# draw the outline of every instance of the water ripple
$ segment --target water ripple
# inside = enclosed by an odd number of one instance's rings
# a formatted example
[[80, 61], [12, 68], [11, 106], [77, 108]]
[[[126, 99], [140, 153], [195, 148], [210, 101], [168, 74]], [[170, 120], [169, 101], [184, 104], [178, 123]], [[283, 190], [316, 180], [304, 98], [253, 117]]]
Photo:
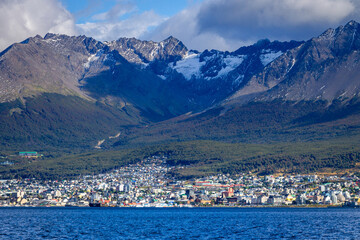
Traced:
[[264, 239], [360, 239], [360, 209], [250, 209], [228, 208], [203, 208], [181, 209], [134, 209], [112, 208], [0, 208], [0, 239], [172, 239]]

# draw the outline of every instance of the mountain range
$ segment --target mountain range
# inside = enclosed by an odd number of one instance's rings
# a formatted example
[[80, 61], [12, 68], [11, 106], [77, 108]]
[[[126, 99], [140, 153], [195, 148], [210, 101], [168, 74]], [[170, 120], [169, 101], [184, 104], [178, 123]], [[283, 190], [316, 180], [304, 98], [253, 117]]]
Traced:
[[355, 140], [360, 126], [359, 107], [360, 77], [360, 24], [352, 20], [344, 26], [327, 30], [322, 34], [307, 41], [273, 42], [266, 39], [232, 52], [213, 50], [198, 51], [189, 49], [179, 40], [171, 36], [160, 42], [144, 41], [133, 38], [122, 38], [104, 43], [85, 36], [71, 36], [48, 33], [44, 37], [36, 36], [12, 45], [0, 53], [0, 126], [2, 130], [0, 137], [2, 151], [19, 151], [25, 148], [30, 149], [52, 151], [62, 149], [67, 152], [91, 150], [95, 147], [106, 149], [123, 149], [146, 145], [199, 140], [225, 141], [231, 143], [269, 144], [278, 142], [314, 142], [346, 138]]
[[[228, 96], [203, 111], [185, 115], [156, 124], [151, 128], [143, 128], [138, 132], [130, 133], [143, 141], [146, 136], [151, 136], [151, 140], [161, 138], [165, 140], [188, 139], [210, 139], [246, 142], [292, 141], [310, 141], [322, 139], [328, 139], [334, 136], [347, 136], [349, 129], [357, 129], [359, 122], [359, 92], [360, 86], [359, 75], [360, 25], [356, 22], [352, 21], [347, 24], [336, 29], [329, 29], [319, 36], [302, 43], [297, 42], [285, 43], [271, 43], [265, 40], [246, 48], [240, 48], [237, 53], [251, 48], [248, 58], [254, 58], [246, 67], [255, 69], [244, 76], [234, 91], [229, 91]], [[268, 50], [269, 46], [275, 44], [287, 47], [282, 50]], [[241, 69], [241, 64], [236, 70], [230, 72], [225, 82]], [[270, 60], [266, 62], [260, 60], [266, 58]]]

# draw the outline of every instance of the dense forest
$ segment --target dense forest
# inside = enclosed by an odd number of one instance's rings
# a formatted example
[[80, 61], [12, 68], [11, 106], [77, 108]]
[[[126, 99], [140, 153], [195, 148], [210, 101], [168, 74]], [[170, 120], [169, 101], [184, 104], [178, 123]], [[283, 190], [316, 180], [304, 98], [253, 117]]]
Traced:
[[18, 156], [8, 156], [7, 160], [14, 163], [13, 165], [0, 165], [1, 178], [29, 178], [33, 177], [47, 179], [55, 179], [72, 178], [80, 175], [101, 173], [127, 165], [139, 162], [146, 157], [155, 156], [166, 156], [168, 165], [184, 166], [169, 173], [169, 176], [184, 179], [222, 173], [236, 174], [243, 172], [253, 172], [257, 174], [294, 173], [339, 172], [360, 172], [360, 138], [350, 140], [345, 138], [334, 141], [324, 141], [308, 143], [290, 143], [258, 144], [228, 143], [216, 141], [193, 141], [164, 144], [128, 149], [103, 151], [99, 150], [86, 153], [72, 154], [46, 155], [38, 159], [25, 159]]

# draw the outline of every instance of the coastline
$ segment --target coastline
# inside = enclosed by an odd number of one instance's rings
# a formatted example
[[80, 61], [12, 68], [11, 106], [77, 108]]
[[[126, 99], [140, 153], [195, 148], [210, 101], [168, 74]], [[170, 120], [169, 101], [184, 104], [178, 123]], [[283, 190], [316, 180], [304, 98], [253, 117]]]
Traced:
[[135, 208], [150, 208], [148, 209], [155, 208], [215, 208], [213, 209], [220, 208], [236, 208], [249, 209], [253, 208], [256, 209], [267, 208], [271, 209], [272, 208], [276, 209], [285, 208], [305, 209], [326, 208], [359, 208], [360, 206], [333, 205], [327, 204], [311, 204], [307, 205], [277, 205], [279, 206], [273, 205], [252, 205], [230, 206], [221, 205], [211, 206], [198, 206], [194, 205], [184, 206], [101, 206], [97, 207], [83, 206], [64, 206], [46, 205], [32, 206], [28, 205], [16, 206], [0, 206], [0, 210], [2, 208], [69, 208], [67, 209], [74, 208], [93, 208], [95, 209], [100, 208], [104, 209], [117, 208], [124, 208], [128, 209]]

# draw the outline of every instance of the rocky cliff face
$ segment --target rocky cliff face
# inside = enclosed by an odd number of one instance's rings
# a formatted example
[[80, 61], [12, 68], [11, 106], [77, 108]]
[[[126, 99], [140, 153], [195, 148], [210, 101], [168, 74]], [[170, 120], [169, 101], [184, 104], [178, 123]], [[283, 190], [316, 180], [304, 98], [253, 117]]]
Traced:
[[268, 40], [262, 40], [251, 46], [247, 47], [243, 47], [233, 52], [226, 52], [214, 50], [207, 50], [200, 52], [194, 50], [186, 51], [184, 49], [178, 53], [176, 57], [165, 59], [158, 58], [149, 63], [146, 67], [146, 70], [153, 72], [159, 77], [173, 83], [177, 88], [185, 89], [188, 94], [188, 98], [193, 102], [198, 102], [203, 108], [209, 106], [222, 100], [243, 86], [255, 74], [261, 71], [269, 64], [288, 50], [299, 46], [302, 42], [271, 42]]
[[26, 97], [36, 96], [44, 92], [77, 95], [87, 99], [104, 102], [121, 107], [129, 105], [165, 116], [173, 116], [190, 111], [198, 111], [224, 99], [243, 85], [254, 75], [286, 51], [299, 45], [299, 42], [282, 43], [263, 40], [252, 46], [241, 48], [234, 52], [223, 52], [215, 50], [199, 52], [193, 50], [189, 51], [182, 42], [177, 39], [170, 37], [161, 42], [143, 41], [132, 38], [121, 38], [115, 41], [103, 43], [84, 36], [71, 36], [52, 34], [47, 34], [44, 38], [37, 36], [13, 45], [3, 52], [0, 57], [0, 79], [1, 83], [0, 100], [4, 102]]
[[[69, 92], [80, 93], [76, 87], [76, 79], [80, 78], [83, 72], [80, 66], [87, 56], [82, 52], [77, 52], [56, 45], [61, 43], [54, 39], [44, 39], [39, 36], [28, 39], [21, 43], [14, 44], [0, 54], [0, 98], [1, 102], [14, 100], [19, 97], [24, 97], [31, 96], [40, 92], [57, 92], [65, 94]], [[71, 55], [66, 53], [71, 52]]]
[[[13, 101], [18, 98], [22, 98], [38, 96], [43, 93], [58, 93], [64, 95], [75, 95], [93, 101], [100, 101], [117, 107], [132, 106], [146, 112], [147, 116], [155, 114], [154, 118], [158, 120], [157, 116], [168, 117], [183, 113], [190, 109], [186, 99], [182, 100], [182, 96], [170, 96], [175, 91], [160, 78], [150, 71], [145, 70], [132, 62], [127, 61], [124, 57], [130, 57], [123, 52], [124, 58], [114, 47], [84, 36], [72, 37], [64, 35], [48, 34], [43, 38], [37, 35], [20, 43], [16, 43], [1, 53], [0, 58], [0, 102], [6, 102]], [[173, 38], [169, 38], [160, 43], [154, 43], [157, 48], [157, 56], [154, 49], [144, 47], [136, 50], [143, 59], [171, 59], [177, 56], [177, 49], [182, 43]], [[150, 55], [146, 55], [148, 49]]]
[[360, 46], [359, 24], [353, 21], [336, 29], [329, 29], [321, 35], [306, 42], [273, 42], [262, 40], [251, 46], [241, 48], [233, 52], [224, 52], [215, 50], [200, 52], [187, 49], [182, 42], [177, 39], [170, 37], [161, 42], [143, 41], [132, 38], [121, 38], [115, 41], [103, 43], [84, 36], [71, 37], [65, 35], [47, 34], [44, 38], [37, 36], [11, 46], [0, 55], [0, 101], [5, 102], [26, 97], [39, 95], [44, 92], [57, 93], [68, 95], [77, 95], [90, 100], [97, 101], [120, 107], [130, 105], [147, 112], [161, 115], [165, 118], [174, 116], [191, 111], [200, 111], [226, 99], [231, 102], [266, 101], [277, 99], [297, 101], [302, 100], [317, 100], [350, 99], [358, 96], [360, 85], [358, 78], [360, 71], [358, 50]]
[[[273, 61], [289, 50], [299, 46], [302, 42], [271, 42], [267, 39], [258, 41], [255, 45], [247, 47], [243, 47], [233, 52], [224, 52], [213, 50], [195, 54], [189, 59], [185, 59], [169, 65], [178, 72], [182, 73], [188, 81], [192, 84], [192, 88], [197, 90], [197, 94], [201, 95], [205, 91], [209, 97], [208, 101], [214, 103], [219, 102], [237, 90], [242, 88], [254, 75], [260, 72]], [[199, 67], [194, 71], [189, 71], [188, 65]], [[187, 66], [186, 62], [190, 62]]]
[[[189, 139], [233, 139], [242, 141], [250, 136], [261, 140], [266, 132], [269, 139], [274, 139], [282, 128], [285, 134], [299, 122], [303, 124], [343, 119], [344, 115], [358, 119], [359, 106], [360, 70], [360, 25], [353, 21], [336, 29], [329, 29], [321, 35], [306, 42], [273, 42], [262, 40], [251, 46], [241, 48], [233, 52], [226, 52], [214, 50], [200, 52], [187, 49], [182, 42], [172, 37], [158, 43], [126, 38], [104, 43], [88, 37], [47, 34], [44, 38], [36, 36], [11, 46], [0, 54], [0, 107], [2, 111], [0, 122], [2, 129], [8, 129], [8, 135], [0, 135], [3, 143], [12, 138], [12, 129], [18, 129], [17, 137], [12, 140], [20, 145], [29, 140], [41, 138], [45, 133], [60, 142], [66, 137], [75, 143], [81, 139], [81, 129], [95, 129], [86, 139], [90, 139], [98, 133], [105, 135], [112, 128], [127, 130], [133, 126], [137, 129], [121, 135], [129, 143], [139, 135], [137, 144], [148, 137], [151, 141]], [[67, 129], [63, 123], [70, 123], [75, 121], [80, 125]], [[173, 118], [149, 128], [146, 124]], [[59, 137], [57, 128], [61, 128], [64, 138]], [[350, 127], [358, 128], [357, 123]], [[325, 128], [324, 133], [332, 132]], [[137, 128], [143, 124], [147, 127]], [[333, 103], [341, 102], [340, 106]], [[27, 133], [28, 139], [23, 138]]]
[[[207, 51], [197, 54], [195, 63], [203, 63], [198, 72], [186, 78], [189, 83], [194, 83], [204, 75], [209, 86], [217, 81], [224, 86], [228, 80], [227, 90], [229, 89], [231, 76], [244, 76], [235, 93], [218, 104], [214, 104], [206, 110], [199, 113], [184, 115], [139, 131], [131, 134], [140, 136], [141, 140], [153, 141], [158, 138], [171, 140], [184, 139], [210, 139], [230, 141], [260, 142], [283, 141], [312, 141], [342, 136], [349, 137], [358, 134], [360, 105], [359, 100], [360, 80], [359, 49], [360, 45], [359, 24], [353, 21], [336, 29], [329, 29], [319, 36], [302, 43], [289, 43], [287, 50], [282, 51], [283, 43], [270, 43], [266, 41], [261, 41], [253, 46], [242, 48], [232, 53], [223, 53], [216, 51]], [[244, 56], [243, 60], [223, 78], [218, 77], [223, 65], [221, 63], [230, 56], [235, 57]], [[213, 85], [210, 89], [218, 95], [224, 89]], [[171, 65], [178, 73], [177, 65]], [[207, 96], [214, 96], [212, 92], [207, 92]], [[271, 60], [266, 63], [265, 59]]]
[[115, 41], [105, 42], [110, 48], [110, 49], [118, 51], [125, 59], [131, 63], [142, 64], [146, 65], [148, 63], [156, 60], [165, 61], [175, 61], [183, 58], [187, 54], [188, 50], [183, 43], [174, 37], [170, 36], [170, 37], [160, 42], [147, 41], [143, 41], [133, 38], [121, 38]]
[[234, 100], [241, 101], [245, 99], [254, 99], [258, 101], [266, 101], [278, 99], [297, 101], [302, 100], [322, 100], [331, 101], [335, 99], [344, 100], [348, 100], [358, 96], [360, 88], [360, 67], [359, 62], [360, 56], [359, 52], [360, 42], [360, 25], [356, 22], [352, 21], [347, 24], [336, 29], [330, 29], [326, 31], [318, 37], [311, 39], [300, 46], [285, 53], [270, 64], [260, 73], [252, 77], [250, 81], [241, 89], [232, 96], [229, 100]]

